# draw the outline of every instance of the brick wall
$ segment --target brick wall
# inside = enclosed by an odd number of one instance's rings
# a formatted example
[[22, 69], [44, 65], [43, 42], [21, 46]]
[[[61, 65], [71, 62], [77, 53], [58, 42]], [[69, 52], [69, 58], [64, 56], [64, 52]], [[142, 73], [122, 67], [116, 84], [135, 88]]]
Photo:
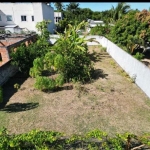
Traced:
[[0, 67], [0, 86], [1, 86], [11, 77], [19, 70], [17, 68], [11, 65], [11, 60], [9, 61]]
[[21, 43], [25, 43], [27, 47], [30, 43], [37, 41], [36, 40], [37, 35], [33, 35], [29, 37], [21, 37], [7, 38], [3, 40], [0, 40], [0, 58], [1, 56], [0, 61], [0, 67], [11, 59], [10, 56], [11, 49], [13, 49], [15, 51], [18, 46], [20, 46]]
[[2, 85], [12, 76], [18, 71], [18, 68], [13, 66], [12, 64], [11, 66], [11, 62], [10, 53], [12, 48], [15, 51], [17, 47], [21, 45], [21, 43], [25, 43], [27, 47], [30, 43], [31, 43], [35, 42], [37, 39], [37, 35], [34, 35], [26, 38], [14, 38], [7, 40], [9, 39], [4, 40], [0, 40], [0, 86]]

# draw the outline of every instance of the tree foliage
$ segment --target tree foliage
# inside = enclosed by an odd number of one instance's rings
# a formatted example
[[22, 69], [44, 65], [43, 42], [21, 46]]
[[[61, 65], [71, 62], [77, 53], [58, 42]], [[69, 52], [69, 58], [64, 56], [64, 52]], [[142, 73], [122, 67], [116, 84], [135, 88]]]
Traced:
[[13, 63], [11, 64], [17, 66], [19, 70], [20, 71], [26, 74], [30, 74], [29, 73], [30, 68], [33, 66], [33, 60], [37, 58], [38, 57], [43, 57], [50, 47], [51, 46], [49, 42], [48, 43], [49, 34], [50, 34], [47, 28], [47, 25], [51, 22], [49, 21], [44, 20], [44, 21], [37, 23], [37, 27], [38, 31], [42, 32], [37, 36], [37, 41], [35, 43], [31, 43], [27, 46], [23, 43], [18, 47], [17, 48], [15, 52], [12, 48], [12, 50], [10, 55], [12, 59], [11, 63]]
[[[49, 90], [54, 89], [63, 85], [63, 83], [73, 81], [78, 81], [85, 82], [91, 78], [91, 73], [93, 69], [93, 66], [89, 57], [88, 52], [88, 48], [86, 42], [85, 37], [80, 38], [77, 32], [81, 27], [86, 25], [86, 21], [85, 23], [84, 21], [74, 26], [70, 24], [68, 24], [68, 28], [66, 28], [64, 34], [62, 34], [58, 33], [60, 37], [56, 42], [51, 48], [49, 52], [47, 52], [43, 58], [43, 59], [42, 63], [40, 58], [35, 59], [33, 63], [33, 67], [30, 70], [30, 74], [31, 76], [36, 78], [36, 81], [35, 86], [37, 89], [44, 90]], [[42, 71], [47, 71], [51, 72], [49, 73], [55, 75], [53, 76], [48, 77], [43, 75], [42, 76]]]
[[0, 131], [0, 149], [3, 150], [29, 150], [33, 149], [44, 150], [53, 150], [51, 149], [61, 150], [70, 149], [88, 149], [93, 150], [103, 149], [108, 150], [112, 149], [119, 150], [128, 149], [126, 150], [133, 149], [138, 149], [139, 147], [143, 149], [147, 149], [150, 145], [149, 133], [145, 133], [141, 135], [137, 135], [127, 132], [120, 134], [117, 133], [112, 136], [110, 136], [105, 132], [98, 129], [95, 129], [81, 135], [77, 134], [73, 134], [69, 136], [66, 137], [64, 133], [62, 133], [54, 131], [45, 131], [34, 129], [26, 133], [16, 134], [9, 134], [8, 130], [6, 128], [2, 128]]
[[[141, 11], [137, 10], [132, 10], [122, 18], [118, 20], [117, 21], [111, 31], [107, 36], [110, 40], [119, 46], [120, 46], [128, 52], [132, 54], [132, 55], [136, 55], [135, 57], [139, 59], [140, 59], [145, 55], [139, 55], [139, 53], [144, 53], [150, 45], [148, 44], [150, 41], [150, 12], [149, 12], [146, 10]], [[136, 54], [137, 52], [137, 56]]]

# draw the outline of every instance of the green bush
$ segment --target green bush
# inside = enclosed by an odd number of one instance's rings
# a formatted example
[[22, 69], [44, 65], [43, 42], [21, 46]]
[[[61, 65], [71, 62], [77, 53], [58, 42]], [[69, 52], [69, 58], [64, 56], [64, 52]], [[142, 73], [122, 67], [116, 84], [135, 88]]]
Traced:
[[139, 60], [143, 59], [144, 55], [144, 54], [137, 52], [136, 55], [132, 55], [137, 59]]
[[[87, 25], [84, 21], [79, 24], [72, 26], [70, 23], [68, 26], [65, 30], [64, 34], [60, 34], [58, 33], [60, 37], [47, 53], [45, 55], [42, 59], [38, 58], [34, 60], [33, 65], [33, 66], [30, 70], [30, 74], [31, 76], [36, 78], [36, 82], [35, 87], [38, 89], [43, 90], [47, 90], [45, 89], [51, 90], [56, 88], [60, 86], [62, 86], [63, 83], [73, 81], [79, 81], [86, 82], [86, 81], [91, 79], [91, 73], [93, 70], [93, 65], [91, 60], [90, 59], [88, 51], [87, 41], [84, 36], [81, 38], [77, 32], [77, 31], [81, 29], [81, 27]], [[57, 77], [53, 79], [53, 80], [49, 78], [42, 75], [42, 72], [47, 70], [53, 74], [57, 75]], [[92, 41], [94, 40], [92, 39], [88, 39]]]
[[12, 50], [10, 55], [12, 59], [11, 63], [19, 68], [19, 72], [20, 71], [26, 74], [29, 74], [29, 71], [32, 66], [33, 68], [33, 63], [34, 59], [38, 58], [39, 56], [40, 58], [42, 57], [48, 52], [51, 45], [48, 41], [49, 37], [49, 33], [50, 34], [47, 28], [47, 26], [50, 21], [45, 21], [45, 20], [42, 22], [38, 22], [36, 26], [41, 33], [41, 34], [37, 36], [37, 40], [36, 42], [31, 44], [28, 46], [26, 46], [23, 42], [19, 47], [18, 46], [16, 51], [14, 51]]
[[105, 26], [99, 25], [101, 26], [96, 25], [98, 26], [91, 28], [90, 33], [90, 34], [95, 35], [97, 35], [104, 36], [110, 32], [110, 26], [106, 25]]
[[110, 150], [112, 149], [117, 150], [121, 150], [128, 149], [126, 150], [132, 149], [136, 149], [139, 147], [137, 146], [142, 146], [142, 149], [147, 149], [150, 145], [149, 133], [146, 133], [140, 136], [137, 136], [133, 134], [127, 132], [123, 134], [116, 134], [110, 137], [108, 134], [98, 129], [96, 129], [87, 133], [83, 135], [80, 135], [74, 134], [66, 137], [63, 133], [58, 132], [54, 131], [50, 131], [32, 130], [26, 133], [18, 134], [19, 135], [11, 134], [13, 135], [8, 134], [8, 132], [6, 128], [2, 128], [0, 131], [0, 149], [3, 150], [36, 150], [34, 149], [41, 150], [55, 150], [78, 149], [82, 149], [97, 150], [101, 149]]
[[141, 46], [146, 47], [146, 42], [150, 42], [150, 31], [149, 20], [150, 12], [149, 12], [146, 10], [144, 10], [140, 12], [136, 10], [132, 10], [134, 11], [131, 11], [126, 15], [122, 18], [116, 21], [114, 28], [113, 26], [110, 33], [110, 34], [107, 35], [107, 38], [116, 44], [120, 47], [127, 51], [127, 52], [131, 54], [137, 49], [133, 47], [137, 44], [138, 44]]
[[35, 89], [36, 88], [40, 90], [52, 90], [57, 87], [56, 86], [55, 80], [47, 77], [43, 77], [40, 76], [36, 77]]

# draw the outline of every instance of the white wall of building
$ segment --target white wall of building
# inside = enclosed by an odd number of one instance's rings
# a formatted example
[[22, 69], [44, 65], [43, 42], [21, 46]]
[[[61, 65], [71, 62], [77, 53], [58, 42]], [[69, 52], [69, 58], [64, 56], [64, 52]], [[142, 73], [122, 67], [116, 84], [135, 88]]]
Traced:
[[46, 6], [43, 2], [42, 5], [43, 15], [43, 19], [48, 20], [52, 21], [51, 22], [48, 26], [49, 31], [52, 33], [54, 33], [54, 30], [53, 29], [55, 28], [54, 21], [54, 10], [51, 6], [47, 5]]
[[54, 23], [56, 24], [60, 21], [58, 20], [62, 20], [63, 16], [62, 17], [62, 12], [54, 12]]
[[[36, 27], [36, 23], [39, 22], [43, 21], [44, 19], [48, 20], [46, 19], [52, 20], [52, 22], [54, 22], [54, 12], [53, 8], [49, 6], [44, 3], [34, 3], [28, 2], [24, 3], [19, 2], [21, 3], [0, 3], [0, 13], [2, 21], [0, 21], [0, 26], [12, 25], [15, 24], [19, 26], [21, 28], [28, 28], [26, 29], [37, 31], [35, 25]], [[13, 20], [14, 21], [7, 21], [6, 16], [7, 15], [11, 15]], [[54, 23], [51, 23], [51, 24], [48, 28], [50, 31], [51, 32], [53, 31]], [[22, 21], [21, 18], [21, 16], [26, 16], [26, 21]], [[34, 16], [34, 21], [32, 21], [32, 16]]]

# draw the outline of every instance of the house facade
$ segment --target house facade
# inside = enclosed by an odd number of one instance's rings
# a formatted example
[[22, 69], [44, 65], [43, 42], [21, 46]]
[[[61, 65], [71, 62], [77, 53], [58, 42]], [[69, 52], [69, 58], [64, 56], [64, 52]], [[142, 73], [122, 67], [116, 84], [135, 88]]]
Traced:
[[41, 3], [35, 2], [37, 3], [29, 2], [18, 2], [14, 3], [6, 2], [2, 2], [4, 3], [0, 3], [0, 27], [11, 26], [16, 25], [20, 27], [21, 28], [26, 28], [31, 31], [35, 31], [37, 32], [36, 26], [37, 22], [40, 22], [44, 20], [51, 20], [51, 22], [48, 26], [48, 31], [49, 29], [50, 33], [54, 33], [55, 24], [54, 23], [54, 11], [53, 7], [50, 6], [45, 3]]
[[62, 21], [63, 17], [62, 12], [54, 12], [54, 23], [57, 24], [61, 19]]

